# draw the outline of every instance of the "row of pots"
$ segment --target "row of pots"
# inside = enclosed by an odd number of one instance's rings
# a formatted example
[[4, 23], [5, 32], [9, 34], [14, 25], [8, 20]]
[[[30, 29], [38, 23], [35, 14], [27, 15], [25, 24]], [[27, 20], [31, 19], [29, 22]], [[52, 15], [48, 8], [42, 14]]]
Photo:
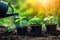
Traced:
[[[38, 36], [42, 34], [42, 25], [40, 24], [33, 24], [32, 26], [31, 24], [31, 29], [29, 33], [31, 33], [36, 36]], [[47, 31], [45, 32], [50, 33], [54, 33], [56, 30], [57, 24], [48, 24], [47, 23], [46, 28]], [[15, 27], [17, 28], [17, 32], [21, 35], [27, 35], [28, 33], [27, 27], [25, 26], [23, 27]]]

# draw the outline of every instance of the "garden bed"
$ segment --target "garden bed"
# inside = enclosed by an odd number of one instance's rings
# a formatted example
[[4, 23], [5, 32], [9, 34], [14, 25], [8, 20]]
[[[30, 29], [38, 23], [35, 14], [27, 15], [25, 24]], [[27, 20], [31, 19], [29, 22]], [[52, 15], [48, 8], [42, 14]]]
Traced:
[[[31, 36], [33, 35], [29, 34], [25, 36], [20, 36], [15, 30], [9, 33], [6, 31], [5, 32], [0, 34], [0, 40], [60, 40], [60, 31], [56, 31], [56, 33], [51, 35], [46, 33], [47, 32], [43, 31], [41, 36], [39, 37]], [[4, 30], [3, 27], [2, 30]]]

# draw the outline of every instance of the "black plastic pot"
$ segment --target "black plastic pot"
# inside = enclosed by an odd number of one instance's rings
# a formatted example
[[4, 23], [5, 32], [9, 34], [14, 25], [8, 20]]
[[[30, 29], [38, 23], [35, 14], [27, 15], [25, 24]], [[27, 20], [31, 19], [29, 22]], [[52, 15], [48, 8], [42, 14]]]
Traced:
[[27, 35], [28, 31], [27, 32], [27, 27], [17, 27], [17, 33], [22, 36], [23, 36]]
[[35, 36], [37, 36], [41, 35], [42, 29], [42, 25], [40, 24], [34, 24], [30, 26], [32, 27], [30, 28], [32, 28], [30, 32]]
[[52, 33], [56, 32], [57, 24], [47, 24], [46, 27], [47, 33]]

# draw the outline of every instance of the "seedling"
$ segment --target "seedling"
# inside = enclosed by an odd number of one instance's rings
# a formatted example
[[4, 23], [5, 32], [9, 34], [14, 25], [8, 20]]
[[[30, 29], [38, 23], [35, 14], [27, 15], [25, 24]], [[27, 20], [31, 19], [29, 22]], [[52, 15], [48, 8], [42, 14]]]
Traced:
[[44, 17], [44, 22], [47, 24], [56, 24], [56, 18], [53, 16], [49, 16], [45, 18]]
[[40, 24], [41, 22], [40, 18], [39, 18], [35, 16], [33, 17], [35, 18], [30, 19], [29, 22], [31, 24]]

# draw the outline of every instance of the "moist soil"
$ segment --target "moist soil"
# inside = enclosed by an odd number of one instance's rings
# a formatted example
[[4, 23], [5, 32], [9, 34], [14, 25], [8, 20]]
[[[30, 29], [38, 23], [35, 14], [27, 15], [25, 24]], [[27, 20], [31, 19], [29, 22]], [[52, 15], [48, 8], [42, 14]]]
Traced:
[[33, 34], [29, 33], [27, 35], [23, 36], [19, 35], [16, 31], [16, 29], [12, 30], [14, 31], [8, 32], [5, 27], [0, 27], [1, 31], [0, 29], [0, 40], [60, 40], [60, 31], [58, 30], [57, 29], [55, 33], [51, 33], [49, 34], [45, 31], [46, 30], [42, 31], [42, 34], [38, 36], [34, 36]]

